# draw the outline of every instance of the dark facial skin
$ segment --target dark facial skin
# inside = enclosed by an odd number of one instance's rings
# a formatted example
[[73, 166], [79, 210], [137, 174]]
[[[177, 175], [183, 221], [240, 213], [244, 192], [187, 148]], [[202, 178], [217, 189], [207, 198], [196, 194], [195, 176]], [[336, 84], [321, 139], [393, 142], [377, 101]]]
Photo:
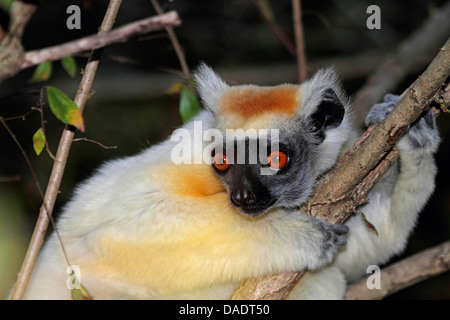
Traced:
[[[260, 145], [259, 139], [255, 138], [229, 142], [228, 148], [226, 144], [218, 155], [220, 159], [225, 155], [229, 162], [224, 165], [220, 163], [212, 164], [215, 171], [226, 186], [230, 195], [230, 202], [242, 213], [251, 216], [259, 216], [274, 207], [296, 208], [308, 198], [314, 187], [315, 179], [312, 175], [314, 162], [320, 157], [317, 152], [318, 147], [326, 137], [327, 131], [340, 125], [343, 119], [345, 110], [332, 88], [324, 91], [321, 103], [317, 106], [316, 111], [306, 119], [298, 119], [292, 129], [278, 132], [280, 138], [278, 149], [274, 149], [270, 142], [270, 136], [266, 144]], [[272, 152], [280, 152], [286, 157], [282, 167], [274, 168], [267, 161]], [[245, 157], [237, 158], [239, 150], [244, 153]], [[213, 150], [212, 157], [217, 156]]]
[[[235, 141], [233, 147], [234, 155], [233, 162], [226, 154], [226, 144], [223, 148], [223, 154], [227, 157], [227, 161], [231, 163], [228, 166], [212, 165], [215, 171], [219, 176], [228, 188], [232, 205], [238, 209], [243, 213], [250, 216], [257, 216], [265, 212], [276, 203], [279, 197], [275, 189], [287, 184], [291, 180], [289, 174], [296, 174], [296, 170], [292, 170], [292, 157], [295, 158], [294, 153], [287, 141], [279, 144], [279, 148], [273, 151], [269, 141], [267, 150], [260, 152], [259, 140], [253, 141], [253, 143], [247, 138], [240, 146], [245, 148], [245, 163], [240, 163], [237, 157], [239, 144]], [[277, 163], [269, 162], [267, 157], [272, 154], [271, 160], [277, 159]], [[276, 169], [279, 160], [282, 166]], [[261, 169], [265, 169], [267, 174], [262, 173]], [[212, 157], [216, 155], [213, 150]], [[256, 159], [256, 164], [252, 162]], [[271, 164], [276, 167], [271, 168]], [[281, 155], [275, 152], [281, 152]], [[251, 156], [254, 156], [251, 162]]]

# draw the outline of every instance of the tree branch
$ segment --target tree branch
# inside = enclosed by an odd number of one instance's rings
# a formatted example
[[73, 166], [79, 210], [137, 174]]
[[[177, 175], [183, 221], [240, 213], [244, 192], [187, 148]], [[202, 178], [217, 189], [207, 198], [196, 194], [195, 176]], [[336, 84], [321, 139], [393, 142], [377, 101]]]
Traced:
[[39, 64], [46, 61], [51, 61], [58, 60], [62, 58], [93, 49], [104, 47], [113, 43], [123, 41], [138, 34], [142, 34], [172, 26], [178, 26], [181, 22], [176, 11], [172, 11], [167, 13], [133, 22], [120, 27], [111, 31], [85, 37], [59, 45], [32, 51], [26, 53], [23, 60], [20, 65], [20, 69], [24, 69], [31, 66]]
[[15, 74], [19, 71], [20, 63], [22, 61], [24, 54], [23, 48], [21, 44], [21, 40], [23, 32], [26, 26], [37, 8], [36, 4], [29, 3], [24, 1], [17, 0], [12, 2], [9, 12], [10, 16], [10, 22], [7, 32], [0, 32], [0, 81]]
[[305, 53], [304, 38], [303, 27], [301, 18], [302, 18], [301, 4], [300, 0], [292, 0], [292, 6], [294, 26], [295, 39], [298, 74], [299, 83], [306, 81], [307, 77], [306, 57]]
[[[44, 240], [44, 238], [57, 196], [67, 160], [70, 148], [75, 132], [72, 127], [66, 127], [61, 137], [51, 174], [34, 232], [16, 283], [11, 296], [12, 300], [22, 299], [29, 281], [34, 265]], [[83, 110], [91, 89], [101, 54], [101, 49], [92, 50], [76, 95], [74, 101], [82, 112]], [[110, 0], [110, 2], [103, 21], [99, 31], [101, 33], [111, 30], [115, 20], [117, 13], [122, 1], [120, 0]]]
[[393, 147], [397, 141], [409, 127], [428, 106], [436, 94], [441, 88], [450, 74], [450, 38], [441, 49], [439, 53], [429, 66], [410, 88], [396, 107], [371, 133], [367, 138], [347, 160], [334, 169], [322, 179], [318, 183], [315, 194], [304, 208], [312, 215], [328, 219], [335, 223], [342, 221], [343, 212], [334, 205], [322, 205], [323, 203], [336, 204], [340, 203], [345, 196], [384, 158]]
[[439, 245], [421, 252], [385, 268], [381, 269], [381, 289], [375, 289], [369, 290], [367, 286], [367, 279], [365, 278], [356, 283], [348, 286], [347, 293], [345, 299], [350, 300], [369, 300], [381, 299], [387, 296], [419, 282], [450, 270], [450, 240]]
[[[170, 39], [178, 58], [180, 64], [184, 75], [186, 78], [190, 78], [191, 74], [182, 48], [174, 31], [172, 26], [166, 26], [165, 29]], [[151, 2], [156, 12], [161, 16], [164, 12], [157, 0], [151, 0]]]
[[[431, 101], [450, 75], [450, 39], [448, 39], [438, 54], [429, 66], [410, 88], [396, 107], [386, 118], [383, 122], [376, 126], [363, 136], [357, 146], [341, 157], [346, 161], [338, 161], [337, 165], [318, 181], [314, 194], [308, 202], [302, 206], [302, 210], [310, 215], [324, 219], [332, 223], [343, 223], [347, 218], [363, 201], [353, 199], [354, 192], [360, 193], [360, 197], [364, 197], [369, 189], [361, 186], [375, 167], [379, 170], [383, 159], [388, 159], [392, 162], [394, 155], [390, 154], [396, 142], [409, 127], [412, 122], [428, 107]], [[256, 280], [248, 280], [233, 294], [232, 299], [277, 299], [284, 298], [289, 292], [292, 287], [290, 279], [294, 277], [291, 272], [279, 275], [267, 277]], [[270, 288], [270, 292], [253, 290], [260, 287]]]
[[275, 21], [275, 20], [271, 14], [271, 10], [270, 5], [268, 1], [263, 3], [262, 1], [258, 0], [253, 0], [254, 4], [260, 13], [262, 18], [276, 37], [279, 39], [292, 56], [295, 56], [296, 52], [295, 46], [279, 25]]
[[381, 100], [385, 93], [393, 91], [400, 81], [418, 64], [423, 64], [424, 57], [427, 57], [430, 52], [434, 52], [435, 48], [443, 42], [447, 38], [450, 31], [450, 2], [436, 10], [434, 14], [427, 19], [424, 24], [405, 41], [399, 46], [397, 52], [387, 57], [372, 74], [367, 80], [365, 85], [359, 90], [355, 97], [355, 124], [359, 127], [363, 127], [365, 117], [372, 105]]

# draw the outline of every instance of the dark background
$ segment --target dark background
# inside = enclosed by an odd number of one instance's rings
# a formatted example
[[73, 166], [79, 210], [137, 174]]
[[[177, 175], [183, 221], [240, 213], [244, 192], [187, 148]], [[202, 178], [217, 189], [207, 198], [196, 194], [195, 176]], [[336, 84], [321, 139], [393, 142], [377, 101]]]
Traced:
[[[112, 45], [105, 49], [93, 87], [96, 92], [88, 102], [84, 114], [86, 134], [77, 133], [77, 137], [87, 137], [108, 146], [118, 146], [113, 150], [105, 149], [93, 143], [75, 141], [71, 150], [55, 212], [56, 218], [62, 205], [69, 199], [76, 184], [86, 178], [105, 160], [133, 154], [152, 144], [165, 139], [181, 122], [178, 112], [178, 97], [164, 94], [165, 90], [181, 78], [166, 69], [179, 69], [179, 63], [169, 40], [164, 32], [157, 32]], [[310, 75], [319, 67], [334, 64], [342, 75], [343, 84], [349, 95], [353, 95], [365, 82], [367, 76], [436, 10], [446, 1], [384, 1], [328, 0], [328, 1], [302, 1], [306, 51]], [[230, 83], [273, 84], [296, 81], [296, 61], [269, 29], [251, 0], [235, 0], [195, 1], [160, 1], [165, 10], [177, 10], [184, 24], [175, 29], [186, 55], [190, 67], [194, 68], [201, 61], [205, 61], [216, 69]], [[23, 156], [6, 130], [0, 126], [0, 275], [0, 297], [5, 296], [12, 284], [19, 269], [41, 202], [39, 194]], [[95, 33], [101, 23], [108, 1], [76, 1], [48, 0], [41, 1], [38, 9], [25, 31], [23, 43], [27, 50], [43, 48]], [[450, 192], [448, 162], [449, 116], [443, 115], [437, 120], [443, 139], [437, 158], [439, 170], [436, 191], [421, 216], [404, 254], [395, 261], [450, 239], [450, 202], [447, 197]], [[53, 62], [53, 76], [45, 83], [29, 84], [34, 68], [27, 69], [0, 85], [0, 116], [7, 117], [24, 114], [38, 102], [37, 90], [44, 85], [56, 86], [73, 98], [81, 78], [80, 73], [72, 80], [64, 71], [58, 62]], [[24, 148], [45, 190], [52, 164], [51, 158], [44, 152], [38, 157], [33, 151], [32, 136], [40, 126], [40, 113], [34, 112], [22, 120], [7, 121], [10, 127]], [[450, 274], [448, 273], [413, 286], [389, 297], [389, 299], [450, 299]], [[149, 0], [123, 1], [116, 23], [118, 26], [155, 14]], [[270, 1], [276, 21], [289, 37], [293, 40], [291, 0]], [[63, 126], [50, 112], [46, 105], [45, 113], [47, 137], [51, 150], [55, 153]], [[80, 5], [82, 11], [81, 30], [67, 30], [66, 25], [66, 7], [72, 4]], [[368, 30], [366, 26], [366, 7], [376, 3], [381, 9], [381, 30]], [[438, 45], [436, 51], [424, 58], [424, 64], [416, 66], [393, 93], [400, 93], [411, 84], [437, 52]], [[87, 59], [81, 55], [77, 60], [79, 68], [83, 68]], [[12, 177], [18, 177], [19, 181], [7, 181]]]

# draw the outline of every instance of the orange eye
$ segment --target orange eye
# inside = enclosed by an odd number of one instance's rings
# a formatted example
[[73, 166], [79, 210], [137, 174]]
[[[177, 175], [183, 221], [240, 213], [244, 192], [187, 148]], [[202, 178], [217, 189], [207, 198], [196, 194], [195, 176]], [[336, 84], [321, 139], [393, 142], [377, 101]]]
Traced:
[[271, 153], [270, 153], [268, 157], [268, 163], [270, 166], [271, 167], [275, 169], [280, 169], [284, 167], [287, 164], [288, 158], [286, 154], [280, 151], [275, 151]]
[[227, 158], [224, 154], [216, 154], [214, 157], [213, 161], [214, 165], [218, 170], [222, 171], [226, 170], [229, 166], [229, 162]]

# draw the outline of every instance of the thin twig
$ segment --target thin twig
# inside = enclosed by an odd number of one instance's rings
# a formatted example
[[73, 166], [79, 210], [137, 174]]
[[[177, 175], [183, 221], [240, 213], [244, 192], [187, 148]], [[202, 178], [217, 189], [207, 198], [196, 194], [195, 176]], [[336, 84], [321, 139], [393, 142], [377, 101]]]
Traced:
[[329, 19], [320, 11], [318, 10], [314, 10], [310, 9], [308, 10], [303, 10], [303, 16], [312, 16], [316, 18], [328, 29], [332, 29], [332, 24], [331, 24]]
[[[191, 78], [191, 74], [183, 51], [175, 33], [172, 26], [166, 26], [165, 29], [169, 37], [174, 48], [182, 69], [183, 73], [186, 78]], [[160, 15], [164, 14], [164, 12], [157, 0], [151, 0], [151, 2], [156, 12]]]
[[45, 144], [46, 150], [50, 157], [55, 161], [55, 157], [51, 151], [47, 142], [47, 136], [45, 130], [44, 110], [43, 108], [44, 104], [43, 97], [43, 92], [45, 88], [46, 87], [42, 87], [39, 91], [40, 93], [40, 97], [36, 107], [31, 107], [31, 110], [27, 112], [24, 114], [7, 118], [3, 118], [3, 121], [7, 121], [19, 119], [25, 120], [26, 116], [27, 116], [35, 111], [37, 111], [40, 113], [41, 125], [42, 130], [45, 138]]
[[9, 182], [18, 182], [22, 181], [22, 177], [19, 175], [16, 175], [12, 176], [8, 176], [4, 177], [0, 176], [0, 183]]
[[292, 0], [292, 6], [294, 26], [296, 49], [297, 64], [298, 72], [299, 82], [304, 82], [307, 78], [307, 72], [306, 59], [304, 41], [304, 34], [303, 30], [302, 17], [301, 4], [300, 0]]
[[[273, 33], [282, 43], [292, 56], [296, 56], [296, 51], [295, 46], [279, 25], [275, 22], [273, 18], [269, 18], [265, 12], [264, 8], [263, 8], [258, 0], [253, 0], [253, 2], [256, 7], [260, 13], [262, 18], [268, 26]], [[268, 6], [268, 2], [266, 2], [267, 4]]]
[[117, 146], [106, 146], [101, 143], [97, 141], [93, 140], [83, 137], [81, 138], [79, 138], [73, 139], [73, 142], [82, 141], [90, 142], [98, 145], [105, 149], [117, 149]]
[[[21, 270], [11, 296], [12, 300], [22, 299], [29, 281], [34, 265], [44, 240], [50, 217], [52, 213], [64, 171], [74, 134], [72, 127], [66, 127], [61, 137], [55, 161], [54, 162], [51, 175], [40, 211], [38, 220], [35, 227]], [[81, 80], [76, 96], [74, 101], [82, 112], [88, 96], [95, 76], [102, 50], [98, 49], [92, 51]], [[111, 0], [99, 31], [101, 33], [111, 30], [117, 13], [122, 1], [120, 0]]]
[[16, 120], [18, 119], [25, 120], [26, 117], [32, 113], [37, 110], [38, 109], [36, 109], [32, 107], [31, 110], [21, 115], [5, 118], [2, 117], [3, 121], [7, 121]]
[[[44, 196], [42, 187], [38, 179], [35, 171], [31, 163], [22, 146], [10, 128], [6, 125], [5, 120], [0, 117], [0, 121], [6, 129], [20, 150], [24, 158], [31, 173], [41, 198], [44, 202]], [[59, 232], [56, 227], [56, 224], [52, 216], [50, 215], [48, 210], [45, 210], [47, 217], [52, 225], [60, 242], [64, 257], [68, 265], [70, 265], [66, 251], [61, 239]]]
[[54, 161], [57, 159], [51, 151], [49, 146], [47, 137], [45, 129], [44, 110], [44, 93], [45, 87], [42, 87], [40, 91], [40, 96], [38, 104], [38, 109], [40, 113], [41, 125], [41, 126], [45, 140], [45, 144], [46, 150], [48, 154], [53, 160]]
[[172, 74], [177, 76], [184, 77], [185, 77], [185, 74], [181, 71], [177, 69], [162, 66], [158, 68], [158, 70]]
[[4, 119], [0, 117], [0, 121], [5, 128], [8, 132], [20, 150], [22, 154], [33, 177], [33, 179], [35, 183], [39, 193], [43, 199], [44, 195], [43, 190], [40, 184], [35, 171], [25, 151], [20, 143], [17, 138], [9, 127]]
[[123, 41], [138, 34], [142, 34], [161, 29], [167, 26], [176, 26], [180, 24], [177, 12], [172, 11], [165, 14], [144, 19], [133, 22], [109, 32], [103, 32], [98, 34], [85, 37], [59, 45], [32, 51], [26, 53], [20, 67], [22, 69], [48, 61], [58, 60], [67, 56], [72, 56], [82, 52], [103, 47], [116, 42]]
[[168, 38], [168, 36], [167, 32], [158, 32], [160, 33], [149, 34], [151, 35], [140, 36], [136, 39], [139, 41], [150, 41], [163, 38]]

